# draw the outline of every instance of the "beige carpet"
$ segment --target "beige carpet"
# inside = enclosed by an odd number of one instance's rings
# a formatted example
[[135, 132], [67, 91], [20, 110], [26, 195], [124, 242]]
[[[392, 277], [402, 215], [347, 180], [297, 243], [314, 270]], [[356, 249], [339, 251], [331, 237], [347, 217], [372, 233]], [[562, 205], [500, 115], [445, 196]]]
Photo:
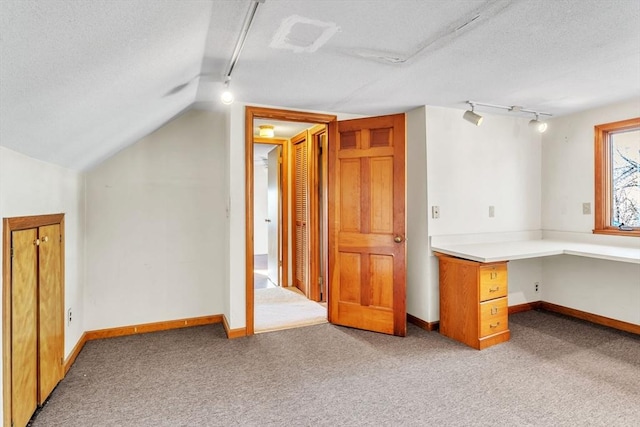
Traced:
[[295, 288], [287, 289], [289, 288], [275, 287], [277, 288], [257, 289], [254, 292], [255, 297], [254, 316], [254, 331], [257, 333], [280, 330], [319, 324], [327, 322], [327, 313], [326, 308], [319, 304], [306, 298]]

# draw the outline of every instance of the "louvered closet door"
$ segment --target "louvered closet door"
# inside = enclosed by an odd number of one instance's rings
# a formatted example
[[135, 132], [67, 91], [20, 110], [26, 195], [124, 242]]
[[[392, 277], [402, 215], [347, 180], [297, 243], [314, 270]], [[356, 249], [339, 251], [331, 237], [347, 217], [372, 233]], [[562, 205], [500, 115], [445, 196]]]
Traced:
[[37, 360], [37, 279], [38, 265], [36, 241], [37, 237], [37, 229], [24, 230], [12, 232], [12, 246], [14, 255], [12, 259], [11, 320], [11, 374], [11, 409], [13, 425], [17, 427], [26, 426], [37, 406], [37, 392], [38, 388], [37, 375], [38, 371]]
[[294, 178], [293, 182], [294, 202], [294, 257], [293, 264], [295, 276], [294, 281], [295, 286], [308, 296], [308, 268], [309, 264], [308, 229], [308, 150], [306, 138], [294, 144]]

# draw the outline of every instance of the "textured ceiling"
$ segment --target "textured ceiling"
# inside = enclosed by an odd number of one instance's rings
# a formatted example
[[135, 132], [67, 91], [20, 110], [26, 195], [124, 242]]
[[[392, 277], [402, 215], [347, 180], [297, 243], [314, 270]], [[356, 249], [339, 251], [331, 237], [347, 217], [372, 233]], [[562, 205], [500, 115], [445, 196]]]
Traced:
[[[232, 75], [231, 87], [238, 101], [287, 107], [370, 115], [406, 111], [421, 104], [464, 108], [465, 99], [501, 105], [515, 105], [561, 115], [640, 96], [640, 0], [385, 0], [267, 0], [259, 5], [247, 42]], [[0, 0], [0, 145], [43, 160], [78, 169], [88, 168], [151, 132], [191, 105], [215, 109], [223, 107], [218, 102], [224, 74], [251, 0]]]

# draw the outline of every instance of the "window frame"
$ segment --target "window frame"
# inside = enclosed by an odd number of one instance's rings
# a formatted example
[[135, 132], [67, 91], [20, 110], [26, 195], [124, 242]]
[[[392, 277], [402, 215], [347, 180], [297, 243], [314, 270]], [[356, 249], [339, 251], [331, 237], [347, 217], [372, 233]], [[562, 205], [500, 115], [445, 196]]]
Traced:
[[612, 187], [611, 152], [610, 135], [617, 132], [635, 129], [640, 129], [640, 117], [626, 120], [598, 125], [594, 126], [595, 142], [595, 153], [594, 157], [595, 173], [595, 222], [593, 232], [595, 234], [603, 234], [640, 237], [640, 227], [634, 227], [633, 230], [622, 230], [617, 227], [611, 225], [611, 199]]

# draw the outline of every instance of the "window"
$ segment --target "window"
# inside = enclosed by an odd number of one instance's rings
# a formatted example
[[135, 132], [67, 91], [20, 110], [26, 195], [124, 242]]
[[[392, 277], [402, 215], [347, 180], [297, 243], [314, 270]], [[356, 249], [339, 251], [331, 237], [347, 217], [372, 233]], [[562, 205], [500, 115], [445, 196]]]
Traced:
[[623, 121], [595, 126], [595, 224], [594, 233], [640, 236], [640, 117]]

